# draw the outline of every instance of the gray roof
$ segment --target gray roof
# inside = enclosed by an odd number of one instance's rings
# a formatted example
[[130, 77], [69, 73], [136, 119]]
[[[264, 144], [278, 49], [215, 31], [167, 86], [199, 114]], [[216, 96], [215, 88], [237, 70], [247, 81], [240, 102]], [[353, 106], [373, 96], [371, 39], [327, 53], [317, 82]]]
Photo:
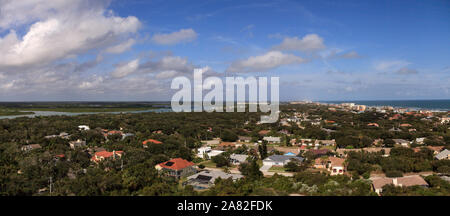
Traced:
[[231, 154], [230, 157], [231, 159], [241, 162], [245, 162], [248, 156], [249, 155], [239, 154]]
[[396, 143], [409, 143], [409, 141], [402, 139], [394, 139], [392, 140]]
[[234, 180], [240, 179], [244, 176], [240, 174], [233, 174], [227, 173], [220, 171], [210, 170], [206, 170], [201, 172], [200, 172], [188, 177], [188, 180], [194, 180], [198, 178], [198, 176], [204, 176], [211, 177], [209, 180], [210, 183], [214, 183], [217, 178], [226, 179], [230, 178], [230, 177]]
[[450, 151], [447, 149], [446, 149], [442, 151], [435, 156], [435, 158], [437, 158], [439, 160], [444, 159], [448, 157], [449, 154], [450, 156]]
[[238, 136], [239, 140], [251, 140], [252, 138], [253, 137], [243, 136]]
[[280, 142], [281, 140], [281, 138], [279, 137], [275, 137], [267, 136], [269, 137], [264, 137], [263, 140], [265, 140], [269, 142]]
[[295, 156], [279, 155], [272, 155], [267, 158], [263, 160], [267, 161], [269, 160], [279, 162], [284, 162], [288, 160], [295, 159], [299, 160], [301, 163], [304, 159], [305, 158]]

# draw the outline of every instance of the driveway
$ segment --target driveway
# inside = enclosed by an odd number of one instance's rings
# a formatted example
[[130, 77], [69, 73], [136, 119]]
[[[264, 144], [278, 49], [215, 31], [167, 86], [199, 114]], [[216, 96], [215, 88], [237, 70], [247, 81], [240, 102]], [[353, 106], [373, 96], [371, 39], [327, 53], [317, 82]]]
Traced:
[[261, 172], [265, 172], [269, 170], [272, 166], [273, 165], [263, 165], [260, 169]]

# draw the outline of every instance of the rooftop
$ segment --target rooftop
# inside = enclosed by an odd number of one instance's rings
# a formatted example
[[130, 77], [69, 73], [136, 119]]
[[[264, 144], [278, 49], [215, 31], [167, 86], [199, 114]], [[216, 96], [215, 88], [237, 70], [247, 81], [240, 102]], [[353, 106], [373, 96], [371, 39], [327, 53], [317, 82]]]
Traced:
[[179, 170], [183, 169], [187, 167], [188, 167], [196, 165], [192, 162], [185, 160], [181, 158], [175, 158], [168, 161], [158, 164], [161, 167], [174, 170]]

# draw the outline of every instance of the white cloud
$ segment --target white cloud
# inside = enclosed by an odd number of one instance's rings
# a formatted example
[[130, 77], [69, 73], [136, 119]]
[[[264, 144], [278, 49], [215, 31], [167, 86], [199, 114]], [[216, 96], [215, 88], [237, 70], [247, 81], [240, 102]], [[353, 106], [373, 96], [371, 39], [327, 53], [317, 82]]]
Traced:
[[403, 67], [396, 71], [397, 74], [404, 75], [409, 75], [416, 74], [419, 72], [415, 69], [407, 68], [408, 67]]
[[396, 60], [392, 61], [381, 61], [376, 63], [375, 65], [375, 69], [379, 71], [390, 71], [397, 70], [403, 67], [405, 67], [411, 64], [411, 63], [406, 61], [400, 60]]
[[179, 43], [186, 42], [190, 42], [196, 39], [197, 37], [197, 33], [192, 29], [182, 29], [178, 31], [166, 34], [155, 34], [152, 38], [153, 41], [158, 44], [165, 45], [173, 45]]
[[299, 39], [298, 37], [285, 37], [281, 44], [278, 45], [273, 47], [274, 50], [289, 51], [296, 51], [309, 52], [321, 50], [326, 48], [326, 47], [323, 42], [323, 38], [322, 38], [316, 34], [308, 34], [303, 37], [304, 38]]
[[122, 53], [128, 50], [135, 44], [135, 40], [132, 38], [129, 39], [129, 40], [117, 45], [113, 46], [110, 47], [105, 50], [108, 53], [117, 54]]
[[94, 77], [90, 79], [92, 80], [87, 81], [83, 81], [78, 87], [82, 89], [94, 89], [98, 87], [104, 80], [104, 78], [100, 76], [92, 76]]
[[227, 70], [227, 71], [240, 73], [241, 72], [260, 72], [265, 71], [279, 67], [285, 65], [294, 64], [298, 64], [306, 62], [303, 58], [290, 54], [285, 54], [279, 51], [270, 51], [265, 54], [260, 56], [252, 56], [247, 59], [233, 62]]
[[91, 50], [110, 46], [123, 40], [128, 40], [128, 35], [136, 33], [141, 24], [135, 16], [123, 17], [115, 16], [105, 10], [107, 5], [102, 2], [82, 0], [55, 1], [50, 4], [45, 1], [42, 2], [38, 0], [33, 1], [29, 0], [27, 1], [0, 1], [1, 14], [0, 19], [0, 27], [4, 29], [20, 27], [28, 27], [22, 25], [31, 24], [27, 32], [22, 36], [17, 35], [15, 29], [11, 29], [7, 35], [0, 39], [0, 53], [2, 53], [2, 58], [0, 58], [0, 67], [6, 67], [29, 66], [40, 64], [50, 63], [56, 60], [79, 55]]
[[117, 78], [121, 78], [126, 76], [134, 72], [138, 69], [139, 65], [139, 59], [135, 59], [125, 64], [120, 65], [116, 67], [116, 68], [111, 74], [112, 77]]
[[141, 73], [149, 74], [150, 73], [162, 73], [159, 77], [164, 77], [162, 74], [166, 74], [170, 71], [175, 71], [178, 73], [190, 74], [193, 72], [194, 66], [185, 58], [177, 56], [165, 56], [161, 58], [156, 60], [150, 60], [141, 64], [139, 68]]
[[358, 58], [362, 57], [355, 51], [352, 51], [344, 53], [336, 52], [338, 51], [334, 50], [327, 56], [327, 58], [332, 59], [351, 59]]
[[165, 79], [174, 77], [178, 74], [179, 74], [177, 71], [173, 70], [169, 70], [167, 71], [163, 71], [157, 74], [155, 77], [159, 79]]

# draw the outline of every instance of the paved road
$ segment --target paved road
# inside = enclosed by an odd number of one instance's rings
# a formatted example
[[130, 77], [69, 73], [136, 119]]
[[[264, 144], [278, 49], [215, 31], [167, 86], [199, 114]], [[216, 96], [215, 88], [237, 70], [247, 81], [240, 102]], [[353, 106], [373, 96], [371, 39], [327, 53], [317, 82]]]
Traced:
[[[204, 170], [220, 171], [224, 172], [223, 171], [223, 169], [221, 168], [215, 168], [205, 167]], [[241, 174], [241, 173], [238, 169], [234, 168], [233, 169], [229, 169], [230, 173], [235, 174]]]
[[263, 174], [265, 176], [272, 176], [276, 173], [276, 174], [285, 176], [290, 177], [294, 176], [293, 175], [293, 173], [282, 172], [272, 172], [264, 171]]

